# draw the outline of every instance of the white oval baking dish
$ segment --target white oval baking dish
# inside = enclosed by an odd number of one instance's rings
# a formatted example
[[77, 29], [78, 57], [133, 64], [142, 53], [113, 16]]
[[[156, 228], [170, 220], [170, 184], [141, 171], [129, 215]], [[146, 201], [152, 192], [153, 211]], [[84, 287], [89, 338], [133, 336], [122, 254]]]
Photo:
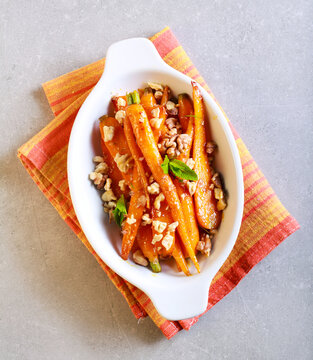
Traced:
[[225, 117], [211, 96], [200, 86], [210, 124], [213, 139], [218, 143], [218, 150], [216, 157], [216, 167], [223, 175], [229, 196], [228, 203], [220, 228], [216, 237], [210, 257], [198, 257], [202, 273], [186, 277], [183, 273], [179, 273], [173, 264], [162, 265], [162, 273], [154, 274], [147, 268], [136, 265], [131, 259], [124, 261], [119, 254], [121, 241], [119, 228], [114, 224], [109, 224], [107, 217], [103, 211], [102, 204], [99, 194], [89, 180], [87, 175], [94, 169], [93, 156], [101, 153], [98, 121], [99, 117], [109, 112], [111, 98], [114, 93], [122, 94], [144, 86], [147, 81], [167, 84], [176, 95], [184, 92], [192, 95], [191, 79], [167, 65], [161, 58], [154, 46], [149, 40], [142, 38], [133, 38], [114, 43], [107, 51], [106, 63], [103, 75], [80, 109], [73, 126], [68, 149], [68, 178], [71, 197], [78, 220], [88, 240], [101, 259], [116, 273], [143, 291], [149, 296], [159, 313], [166, 318], [172, 320], [186, 319], [200, 314], [206, 310], [210, 283], [230, 253], [236, 241], [240, 227], [242, 216], [244, 195], [241, 162], [235, 141]]

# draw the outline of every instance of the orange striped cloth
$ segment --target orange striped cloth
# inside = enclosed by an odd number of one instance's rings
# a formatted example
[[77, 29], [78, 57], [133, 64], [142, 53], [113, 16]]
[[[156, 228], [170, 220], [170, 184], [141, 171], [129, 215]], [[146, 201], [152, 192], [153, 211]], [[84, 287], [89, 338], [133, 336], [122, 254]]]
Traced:
[[[166, 337], [170, 338], [182, 329], [189, 330], [191, 326], [198, 321], [199, 316], [191, 319], [179, 321], [170, 321], [160, 316], [157, 312], [149, 298], [140, 290], [117, 275], [100, 259], [93, 249], [82, 231], [75, 215], [69, 193], [66, 168], [67, 148], [71, 129], [77, 113], [82, 104], [99, 79], [103, 71], [105, 59], [96, 62], [43, 84], [44, 90], [55, 117], [47, 126], [18, 150], [18, 157], [39, 188], [57, 210], [60, 215], [94, 256], [117, 288], [125, 298], [134, 314], [139, 319], [148, 315], [162, 331]], [[245, 203], [241, 229], [236, 243], [230, 255], [215, 277], [211, 285], [206, 312], [231, 291], [250, 270], [288, 236], [299, 228], [297, 221], [293, 218], [283, 206], [248, 151], [242, 140], [229, 123], [235, 137], [240, 154], [244, 176], [245, 192]], [[169, 28], [166, 28], [151, 38], [151, 40], [162, 57], [169, 65], [198, 81], [212, 95], [210, 90]]]

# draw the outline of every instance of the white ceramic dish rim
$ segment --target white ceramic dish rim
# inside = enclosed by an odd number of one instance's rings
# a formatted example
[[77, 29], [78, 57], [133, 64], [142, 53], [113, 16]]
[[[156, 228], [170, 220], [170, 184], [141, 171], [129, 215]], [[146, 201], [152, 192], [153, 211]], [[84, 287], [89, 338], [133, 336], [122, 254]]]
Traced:
[[[99, 92], [108, 94], [115, 77], [132, 73], [149, 71], [158, 72], [177, 78], [177, 80], [190, 83], [190, 78], [172, 68], [163, 61], [150, 41], [143, 38], [135, 38], [125, 40], [112, 44], [107, 52], [106, 63], [104, 73], [96, 86], [87, 98], [78, 113], [71, 132], [68, 150], [68, 177], [70, 192], [75, 212], [79, 222], [88, 240], [103, 262], [119, 275], [143, 291], [149, 296], [159, 313], [170, 320], [178, 320], [195, 316], [205, 311], [207, 304], [209, 287], [213, 278], [227, 258], [236, 241], [241, 223], [243, 208], [243, 184], [241, 163], [236, 143], [226, 119], [220, 108], [209, 94], [198, 84], [202, 93], [205, 102], [217, 116], [218, 120], [222, 127], [232, 154], [232, 159], [235, 168], [237, 205], [231, 234], [223, 252], [209, 268], [194, 276], [181, 278], [177, 281], [167, 280], [163, 283], [148, 278], [141, 272], [136, 271], [128, 262], [118, 261], [110, 252], [104, 251], [103, 246], [95, 235], [93, 229], [86, 216], [84, 209], [84, 204], [80, 201], [81, 191], [77, 181], [77, 166], [76, 155], [79, 144], [79, 140], [83, 123], [87, 123], [90, 110], [99, 100]], [[127, 54], [127, 67], [125, 60], [125, 54]]]

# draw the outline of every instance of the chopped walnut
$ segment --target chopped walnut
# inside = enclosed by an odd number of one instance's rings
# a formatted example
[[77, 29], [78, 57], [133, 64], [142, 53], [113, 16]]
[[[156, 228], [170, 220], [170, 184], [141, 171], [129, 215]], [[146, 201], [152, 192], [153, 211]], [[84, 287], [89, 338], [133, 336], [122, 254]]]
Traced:
[[175, 103], [171, 101], [168, 101], [166, 104], [166, 109], [169, 115], [176, 115], [178, 114], [178, 110]]
[[118, 184], [122, 192], [125, 192], [126, 188], [126, 184], [125, 180], [120, 180]]
[[163, 193], [160, 193], [155, 199], [154, 204], [154, 208], [158, 210], [160, 209], [161, 203], [161, 202], [165, 200], [165, 195], [164, 197]]
[[147, 187], [149, 194], [159, 194], [160, 190], [160, 187], [158, 183], [157, 182], [153, 182], [152, 184]]
[[201, 240], [199, 241], [198, 242], [196, 246], [196, 250], [200, 251], [201, 252], [203, 251], [205, 246], [205, 242]]
[[102, 162], [98, 164], [95, 169], [95, 172], [98, 173], [104, 174], [107, 173], [108, 169], [108, 167], [106, 163], [104, 162]]
[[141, 250], [140, 249], [136, 250], [133, 254], [133, 259], [136, 264], [143, 266], [148, 266], [148, 262], [146, 258], [144, 256]]
[[138, 207], [143, 206], [147, 205], [146, 204], [146, 202], [147, 200], [145, 195], [141, 195], [138, 199], [137, 201], [137, 205]]
[[167, 138], [171, 138], [176, 135], [178, 134], [178, 132], [177, 128], [173, 127], [165, 136]]
[[144, 226], [148, 225], [152, 223], [152, 219], [148, 216], [150, 215], [146, 213], [146, 215], [145, 213], [142, 217], [142, 223], [140, 223]]
[[163, 237], [163, 235], [161, 234], [155, 234], [153, 237], [152, 241], [151, 242], [153, 245], [157, 242], [161, 241]]
[[190, 195], [193, 196], [195, 194], [197, 186], [197, 182], [188, 181], [187, 184], [188, 190]]
[[226, 208], [227, 204], [225, 200], [226, 199], [219, 199], [217, 203], [217, 209], [220, 211], [224, 210]]
[[223, 190], [220, 188], [214, 188], [214, 196], [216, 200], [218, 200], [223, 199], [224, 195]]
[[99, 184], [95, 184], [98, 190], [103, 190], [106, 180], [107, 175], [103, 175], [103, 176]]
[[166, 122], [165, 122], [169, 130], [170, 130], [175, 127], [180, 130], [181, 126], [178, 122], [176, 118], [170, 117], [166, 119]]
[[111, 189], [112, 179], [111, 178], [107, 178], [104, 188], [105, 191], [106, 189], [106, 191]]
[[190, 136], [187, 134], [182, 134], [178, 136], [176, 140], [178, 145], [178, 150], [181, 152], [183, 152], [189, 145], [192, 140]]
[[163, 86], [160, 84], [152, 82], [148, 82], [148, 86], [154, 90], [159, 91], [163, 91]]
[[112, 126], [103, 126], [103, 132], [104, 142], [107, 142], [112, 140], [114, 136], [114, 127]]
[[104, 162], [104, 160], [102, 156], [96, 156], [93, 158], [93, 162], [98, 163]]
[[151, 114], [153, 118], [159, 118], [160, 114], [160, 109], [158, 106], [156, 109], [155, 107], [152, 111], [151, 109]]
[[123, 122], [126, 116], [126, 112], [124, 110], [120, 110], [116, 112], [115, 117], [117, 121], [121, 124], [123, 124]]
[[180, 156], [180, 152], [174, 147], [170, 147], [172, 148], [168, 148], [166, 152], [166, 153], [170, 159], [172, 159], [178, 156], [179, 154]]
[[100, 173], [95, 172], [91, 172], [89, 175], [89, 179], [93, 181], [95, 185], [99, 185], [103, 178], [103, 175]]
[[127, 218], [126, 222], [130, 225], [134, 224], [135, 222], [136, 224], [136, 219], [135, 219], [133, 214], [132, 213], [131, 217], [127, 217]]
[[217, 147], [216, 143], [212, 141], [211, 141], [207, 143], [206, 148], [206, 152], [210, 155], [212, 155], [216, 149]]
[[162, 222], [158, 220], [154, 220], [152, 223], [153, 228], [154, 226], [155, 231], [159, 233], [163, 233], [163, 232], [166, 228], [167, 227], [167, 223], [166, 222]]
[[120, 107], [125, 107], [126, 105], [126, 101], [121, 97], [119, 97], [117, 101], [117, 105], [120, 109]]
[[207, 256], [211, 255], [210, 254], [212, 245], [211, 244], [211, 238], [209, 234], [203, 233], [201, 237], [201, 239], [198, 243], [196, 249]]
[[174, 238], [172, 235], [168, 234], [167, 234], [163, 237], [162, 242], [162, 244], [166, 250], [169, 250], [173, 244]]
[[215, 173], [212, 177], [212, 179], [211, 180], [215, 187], [220, 188], [222, 188], [222, 184], [221, 179], [219, 173]]
[[194, 169], [195, 161], [194, 162], [193, 158], [189, 158], [186, 162], [186, 164], [190, 169]]
[[102, 194], [102, 200], [105, 202], [109, 202], [114, 200], [118, 200], [117, 199], [114, 194], [112, 190], [111, 189], [106, 191]]
[[125, 173], [133, 167], [133, 159], [130, 155], [126, 154], [122, 155], [118, 153], [117, 153], [114, 158], [115, 163], [116, 161], [117, 166], [121, 172]]
[[158, 90], [156, 91], [155, 91], [154, 95], [156, 100], [158, 101], [162, 99], [163, 93], [162, 91]]
[[151, 126], [157, 129], [159, 129], [161, 125], [163, 120], [160, 118], [154, 117], [156, 118], [153, 118], [150, 120]]

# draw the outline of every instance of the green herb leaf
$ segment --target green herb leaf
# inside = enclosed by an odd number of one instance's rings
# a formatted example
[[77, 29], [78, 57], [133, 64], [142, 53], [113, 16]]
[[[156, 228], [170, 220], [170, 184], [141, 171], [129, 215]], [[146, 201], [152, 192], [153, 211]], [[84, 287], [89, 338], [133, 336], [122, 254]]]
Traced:
[[161, 163], [161, 167], [164, 173], [167, 174], [168, 174], [169, 170], [169, 161], [170, 163], [168, 156], [166, 155], [162, 164]]
[[189, 167], [183, 162], [179, 160], [175, 159], [169, 161], [169, 167], [172, 173], [177, 177], [181, 179], [189, 180], [193, 181], [197, 181], [198, 179], [196, 172]]
[[172, 160], [169, 160], [168, 156], [166, 155], [162, 164], [161, 165], [162, 169], [165, 174], [169, 174], [169, 169], [177, 178], [182, 179], [194, 181], [198, 181], [198, 177], [196, 173], [182, 161], [176, 159]]
[[130, 105], [134, 102], [132, 102], [132, 97], [130, 93], [127, 93], [126, 96], [127, 100], [127, 104]]
[[139, 104], [140, 102], [140, 98], [139, 94], [137, 90], [136, 90], [131, 93], [132, 99], [132, 103], [135, 104]]
[[184, 115], [184, 117], [190, 117], [195, 118], [199, 118], [199, 116], [193, 115]]
[[115, 209], [113, 211], [114, 218], [116, 223], [121, 227], [121, 225], [124, 219], [125, 215], [127, 215], [126, 203], [125, 202], [124, 195], [122, 195], [117, 202]]

